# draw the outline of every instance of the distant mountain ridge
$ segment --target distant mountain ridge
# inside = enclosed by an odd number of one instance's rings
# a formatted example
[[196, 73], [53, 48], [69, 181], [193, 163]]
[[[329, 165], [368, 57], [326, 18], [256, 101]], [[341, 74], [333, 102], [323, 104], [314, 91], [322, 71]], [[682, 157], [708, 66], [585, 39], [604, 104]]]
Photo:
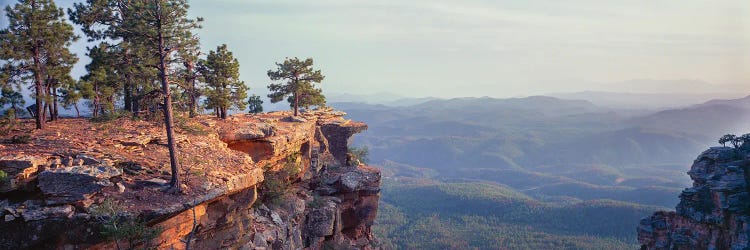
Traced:
[[703, 93], [699, 94], [691, 93], [641, 93], [619, 92], [597, 91], [582, 91], [584, 92], [561, 93], [553, 93], [548, 95], [564, 99], [585, 100], [589, 101], [597, 105], [602, 106], [619, 109], [650, 109], [652, 110], [685, 107], [699, 103], [712, 99], [721, 98], [732, 98], [739, 97], [741, 94], [731, 92]]

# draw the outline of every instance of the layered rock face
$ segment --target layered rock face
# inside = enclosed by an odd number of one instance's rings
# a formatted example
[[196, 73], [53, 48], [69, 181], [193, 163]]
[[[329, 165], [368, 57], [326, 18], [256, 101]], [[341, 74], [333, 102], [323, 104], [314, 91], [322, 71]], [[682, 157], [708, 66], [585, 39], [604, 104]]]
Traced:
[[[165, 153], [160, 134], [148, 134], [150, 127], [141, 124], [140, 134], [120, 129], [105, 141], [99, 141], [96, 147], [67, 138], [67, 145], [58, 145], [64, 135], [42, 132], [36, 144], [13, 148], [1, 147], [0, 168], [10, 177], [0, 188], [0, 249], [113, 249], [117, 248], [198, 249], [376, 249], [377, 245], [370, 229], [377, 213], [380, 187], [380, 171], [368, 166], [345, 166], [347, 147], [351, 136], [366, 129], [366, 124], [343, 119], [344, 113], [331, 110], [305, 112], [299, 117], [289, 117], [288, 111], [257, 115], [236, 115], [225, 121], [209, 118], [200, 119], [201, 136], [185, 134], [179, 136], [182, 166], [188, 176], [183, 187], [185, 194], [174, 196], [162, 192], [168, 177], [160, 155]], [[282, 171], [292, 163], [299, 165], [299, 172], [290, 179], [290, 186], [275, 203], [260, 202], [264, 176]], [[106, 226], [115, 222], [121, 225], [136, 221], [140, 232], [158, 228], [152, 237], [137, 234], [113, 235]], [[100, 212], [111, 201], [119, 205], [118, 210], [106, 215]], [[102, 129], [77, 125], [83, 134]]]
[[716, 147], [703, 152], [695, 161], [688, 173], [694, 182], [693, 187], [685, 189], [680, 196], [681, 201], [676, 208], [676, 212], [658, 212], [653, 215], [642, 220], [638, 228], [638, 240], [642, 245], [641, 249], [750, 249], [750, 186], [748, 182], [750, 178], [750, 158], [737, 150], [724, 147]]

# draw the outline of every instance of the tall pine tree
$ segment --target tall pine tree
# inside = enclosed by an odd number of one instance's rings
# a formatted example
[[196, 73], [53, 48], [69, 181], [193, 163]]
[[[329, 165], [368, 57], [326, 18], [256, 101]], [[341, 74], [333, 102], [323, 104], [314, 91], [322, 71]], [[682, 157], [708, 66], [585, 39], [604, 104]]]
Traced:
[[158, 78], [156, 72], [142, 66], [151, 64], [155, 65], [156, 56], [147, 52], [143, 46], [148, 44], [138, 42], [137, 25], [141, 20], [139, 8], [143, 6], [145, 0], [86, 0], [86, 3], [76, 3], [68, 12], [71, 20], [82, 27], [83, 33], [87, 35], [90, 41], [104, 41], [111, 43], [110, 52], [114, 53], [117, 60], [109, 60], [107, 65], [101, 65], [105, 67], [111, 67], [113, 71], [117, 71], [120, 78], [118, 82], [118, 92], [122, 92], [124, 109], [136, 113], [138, 109], [139, 94], [144, 94], [138, 91], [153, 90], [152, 81]]
[[241, 110], [246, 107], [245, 99], [247, 96], [247, 87], [244, 82], [239, 79], [239, 62], [227, 48], [226, 43], [217, 47], [216, 51], [210, 51], [206, 58], [201, 64], [201, 74], [205, 80], [208, 88], [206, 101], [207, 107], [215, 109], [217, 116], [223, 119], [227, 119], [227, 112], [230, 108], [234, 107]]
[[[197, 46], [198, 42], [192, 31], [200, 27], [201, 17], [195, 20], [188, 18], [187, 13], [189, 6], [186, 0], [86, 0], [85, 3], [77, 4], [69, 12], [72, 20], [83, 27], [83, 31], [93, 40], [119, 41], [115, 46], [120, 52], [122, 61], [112, 63], [108, 68], [113, 69], [124, 78], [123, 92], [125, 109], [137, 112], [141, 110], [139, 106], [143, 99], [153, 95], [152, 82], [158, 82], [160, 86], [159, 95], [163, 101], [158, 104], [163, 110], [172, 176], [169, 192], [181, 192], [177, 154], [174, 136], [174, 127], [172, 103], [172, 85], [179, 82], [174, 80], [180, 78], [173, 75], [176, 65], [180, 64], [180, 55], [190, 54], [185, 52]], [[108, 69], [95, 74], [107, 75]], [[152, 81], [151, 74], [155, 75], [156, 81]], [[136, 78], [141, 80], [139, 84], [134, 83]]]
[[9, 82], [21, 85], [29, 84], [33, 86], [36, 102], [35, 116], [37, 129], [44, 129], [46, 120], [45, 100], [51, 100], [47, 90], [50, 83], [57, 85], [56, 81], [62, 80], [63, 76], [69, 74], [70, 68], [66, 66], [74, 63], [75, 55], [68, 51], [69, 45], [78, 38], [73, 31], [73, 26], [65, 22], [63, 9], [57, 8], [52, 0], [19, 0], [15, 5], [6, 7], [5, 11], [8, 18], [9, 24], [7, 28], [0, 31], [0, 59], [5, 62], [2, 69]]
[[314, 86], [315, 83], [320, 83], [325, 77], [322, 75], [320, 70], [313, 69], [313, 59], [309, 58], [302, 60], [296, 58], [288, 58], [282, 63], [276, 63], [278, 69], [274, 70], [269, 70], [267, 74], [272, 81], [280, 81], [280, 83], [273, 83], [267, 86], [271, 93], [268, 96], [273, 104], [281, 101], [286, 97], [294, 111], [294, 116], [297, 116], [299, 107], [321, 106], [325, 104], [325, 99], [321, 89]]
[[164, 121], [166, 129], [172, 178], [171, 177], [169, 192], [176, 193], [181, 192], [181, 188], [174, 130], [171, 84], [170, 80], [171, 66], [177, 62], [176, 57], [178, 51], [184, 49], [194, 43], [191, 39], [196, 39], [191, 31], [200, 27], [199, 23], [202, 19], [195, 20], [188, 18], [187, 13], [189, 6], [186, 0], [139, 0], [132, 9], [138, 13], [134, 14], [140, 18], [134, 21], [129, 33], [132, 37], [146, 44], [143, 48], [148, 48], [150, 52], [158, 56], [158, 62], [155, 66], [158, 70], [163, 100], [162, 106], [164, 115]]

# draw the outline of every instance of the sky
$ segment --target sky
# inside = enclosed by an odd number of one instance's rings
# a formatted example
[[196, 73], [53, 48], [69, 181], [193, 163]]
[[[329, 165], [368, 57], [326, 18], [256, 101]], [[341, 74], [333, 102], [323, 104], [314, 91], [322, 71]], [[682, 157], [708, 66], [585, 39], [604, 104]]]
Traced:
[[[750, 79], [750, 1], [742, 0], [647, 0], [535, 0], [492, 1], [480, 0], [447, 1], [443, 0], [315, 0], [192, 0], [190, 15], [204, 17], [203, 29], [198, 31], [204, 52], [225, 43], [240, 61], [242, 77], [254, 93], [265, 94], [269, 82], [266, 72], [287, 57], [313, 58], [326, 77], [322, 85], [325, 92], [362, 94], [388, 92], [417, 97], [429, 96], [442, 97], [475, 96], [510, 97], [549, 93], [594, 90], [649, 92], [648, 84], [631, 84], [633, 79], [664, 80], [677, 87], [676, 92], [717, 91], [747, 91]], [[83, 39], [72, 48], [80, 57], [85, 57], [85, 43]], [[81, 75], [86, 60], [82, 60], [75, 73]], [[69, 7], [74, 1], [57, 1], [61, 7]], [[691, 88], [695, 82], [708, 83], [702, 88]], [[687, 81], [684, 89], [675, 80]], [[0, 4], [8, 4], [11, 0], [0, 0]]]

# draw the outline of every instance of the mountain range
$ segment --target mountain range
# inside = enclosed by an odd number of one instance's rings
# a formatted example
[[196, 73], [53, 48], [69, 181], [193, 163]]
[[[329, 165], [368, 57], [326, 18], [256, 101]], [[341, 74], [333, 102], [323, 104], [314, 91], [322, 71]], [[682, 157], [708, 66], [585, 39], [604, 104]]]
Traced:
[[[598, 105], [588, 100], [571, 100], [547, 96], [534, 96], [522, 98], [464, 98], [427, 100], [417, 104], [397, 106], [348, 102], [330, 104], [347, 112], [350, 118], [367, 122], [371, 128], [356, 139], [355, 145], [369, 147], [371, 163], [382, 166], [386, 181], [382, 201], [385, 205], [384, 218], [378, 229], [383, 236], [414, 235], [408, 240], [396, 240], [389, 243], [407, 249], [413, 247], [459, 248], [472, 247], [485, 248], [487, 242], [494, 242], [504, 247], [553, 245], [557, 248], [597, 248], [636, 248], [635, 227], [638, 220], [656, 210], [668, 210], [678, 202], [678, 193], [691, 183], [686, 173], [692, 159], [726, 133], [742, 134], [750, 120], [750, 97], [735, 99], [720, 99], [672, 108], [635, 110], [628, 108]], [[480, 239], [453, 238], [440, 246], [419, 240], [418, 234], [460, 235], [462, 229], [473, 233], [472, 226], [501, 232], [523, 227], [523, 233], [506, 236], [485, 235]], [[613, 221], [595, 217], [624, 218], [616, 223], [601, 225]], [[573, 244], [580, 241], [587, 236], [589, 245]]]

